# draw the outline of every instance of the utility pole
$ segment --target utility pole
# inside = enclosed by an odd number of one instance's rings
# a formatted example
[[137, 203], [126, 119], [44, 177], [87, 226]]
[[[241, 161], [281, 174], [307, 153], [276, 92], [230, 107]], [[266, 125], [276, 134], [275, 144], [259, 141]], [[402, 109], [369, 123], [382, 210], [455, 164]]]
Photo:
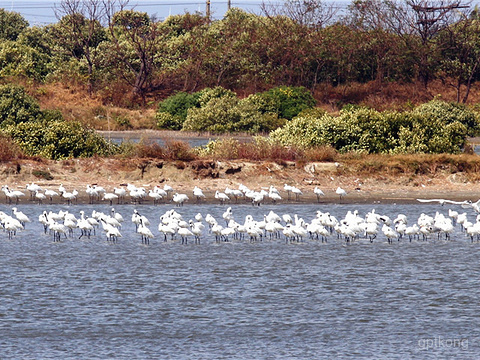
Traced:
[[231, 0], [228, 0], [228, 4], [227, 2], [228, 6], [228, 10], [232, 9], [231, 8]]
[[208, 20], [209, 22], [210, 20], [210, 0], [206, 0], [206, 16]]

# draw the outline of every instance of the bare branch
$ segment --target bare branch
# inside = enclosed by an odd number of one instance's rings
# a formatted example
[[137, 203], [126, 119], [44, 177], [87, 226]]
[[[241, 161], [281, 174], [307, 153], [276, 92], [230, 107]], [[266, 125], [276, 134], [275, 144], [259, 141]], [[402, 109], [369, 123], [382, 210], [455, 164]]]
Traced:
[[334, 4], [327, 5], [323, 0], [288, 0], [280, 7], [274, 4], [263, 2], [261, 5], [261, 10], [267, 17], [284, 16], [288, 17], [300, 25], [316, 28], [322, 28], [330, 23], [337, 13], [338, 11]]

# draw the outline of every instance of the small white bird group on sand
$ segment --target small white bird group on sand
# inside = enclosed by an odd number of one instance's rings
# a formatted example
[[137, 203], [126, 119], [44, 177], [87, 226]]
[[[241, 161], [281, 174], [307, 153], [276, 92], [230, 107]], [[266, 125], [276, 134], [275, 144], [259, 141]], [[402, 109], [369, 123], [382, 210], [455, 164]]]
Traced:
[[[176, 206], [182, 206], [191, 199], [186, 193], [175, 192], [172, 186], [166, 184], [162, 187], [157, 185], [150, 189], [146, 186], [138, 186], [128, 183], [114, 188], [109, 191], [97, 184], [86, 184], [85, 192], [90, 204], [101, 202], [108, 202], [111, 207], [113, 203], [122, 204], [127, 201], [134, 204], [141, 204], [148, 201], [153, 202], [154, 205], [173, 202]], [[253, 190], [240, 183], [237, 190], [227, 186], [224, 191], [216, 190], [213, 197], [221, 204], [232, 203], [241, 200], [249, 202], [253, 205], [260, 205], [267, 202], [276, 203], [283, 201], [284, 197], [274, 185], [258, 190]], [[51, 205], [57, 197], [68, 204], [77, 203], [80, 193], [75, 189], [69, 190], [61, 183], [57, 191], [52, 189], [45, 189], [33, 182], [25, 186], [30, 193], [30, 200], [42, 204], [47, 200]], [[20, 190], [11, 189], [8, 185], [3, 185], [1, 189], [4, 193], [8, 204], [18, 204], [21, 198], [25, 197], [25, 193]], [[287, 201], [299, 201], [304, 194], [302, 190], [294, 185], [284, 184], [283, 189], [286, 193]], [[195, 202], [199, 203], [207, 200], [205, 193], [199, 186], [195, 185], [192, 191]], [[326, 194], [316, 185], [313, 192], [319, 203]], [[339, 187], [335, 191], [341, 201], [347, 195], [346, 191]]]

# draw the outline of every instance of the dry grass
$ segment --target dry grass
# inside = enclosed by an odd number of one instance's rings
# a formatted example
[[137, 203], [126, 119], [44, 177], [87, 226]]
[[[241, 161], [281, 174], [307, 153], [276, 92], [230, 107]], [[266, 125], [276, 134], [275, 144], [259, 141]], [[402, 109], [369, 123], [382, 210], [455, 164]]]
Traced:
[[147, 141], [142, 139], [138, 144], [130, 143], [124, 144], [122, 150], [120, 157], [133, 159], [136, 158], [150, 158], [167, 160], [172, 161], [193, 161], [198, 159], [198, 157], [190, 145], [186, 142], [169, 139], [165, 140], [165, 146], [162, 146], [154, 141]]
[[56, 83], [54, 84], [44, 84], [29, 88], [30, 93], [39, 101], [42, 109], [57, 109], [61, 111], [65, 119], [78, 121], [92, 128], [99, 130], [112, 130], [149, 129], [155, 128], [155, 106], [130, 108], [107, 105], [112, 103], [107, 101], [99, 95], [89, 96], [84, 88], [63, 83]]
[[347, 155], [340, 155], [338, 160], [343, 163], [350, 173], [354, 173], [364, 177], [383, 175], [383, 176], [396, 177], [402, 176], [406, 177], [419, 175], [433, 177], [440, 175], [462, 173], [467, 176], [470, 180], [478, 180], [480, 177], [480, 159], [477, 155], [465, 154], [454, 155], [446, 154], [403, 155], [366, 155], [355, 157]]
[[0, 134], [0, 162], [6, 162], [26, 158], [22, 151], [10, 138]]
[[[115, 89], [115, 92], [100, 91], [90, 97], [85, 89], [80, 85], [72, 83], [57, 83], [37, 85], [26, 82], [23, 84], [33, 96], [38, 99], [43, 109], [59, 109], [67, 120], [76, 120], [96, 129], [103, 130], [155, 129], [155, 113], [158, 102], [166, 96], [161, 93], [152, 96], [146, 106], [128, 101], [128, 89]], [[421, 83], [401, 83], [397, 82], [385, 83], [374, 81], [364, 84], [356, 83], [334, 86], [327, 84], [320, 84], [314, 94], [317, 101], [317, 106], [333, 113], [338, 112], [345, 104], [360, 104], [375, 108], [380, 111], [389, 109], [400, 110], [410, 109], [414, 106], [430, 101], [435, 97], [448, 101], [456, 101], [456, 90], [438, 80], [430, 82], [427, 90]], [[471, 90], [468, 103], [473, 105], [480, 102], [480, 85], [474, 84]], [[240, 97], [248, 95], [245, 91], [237, 91]]]
[[[341, 109], [345, 104], [356, 104], [363, 105], [374, 108], [380, 111], [387, 110], [408, 110], [415, 106], [429, 101], [434, 98], [438, 98], [447, 101], [456, 101], [456, 91], [453, 87], [445, 85], [439, 80], [435, 80], [430, 83], [427, 90], [420, 82], [410, 83], [401, 83], [397, 82], [387, 83], [381, 83], [374, 81], [367, 83], [352, 83], [336, 86], [325, 84], [320, 86], [314, 95], [318, 102], [318, 106], [330, 112], [335, 112]], [[480, 84], [474, 84], [469, 95], [468, 104], [473, 105], [480, 102]]]

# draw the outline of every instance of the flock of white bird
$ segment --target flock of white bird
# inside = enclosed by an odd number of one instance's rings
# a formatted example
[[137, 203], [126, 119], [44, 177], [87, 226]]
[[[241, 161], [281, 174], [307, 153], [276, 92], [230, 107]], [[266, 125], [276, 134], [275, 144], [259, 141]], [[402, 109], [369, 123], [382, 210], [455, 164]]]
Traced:
[[[95, 184], [93, 185], [87, 184], [85, 191], [91, 204], [100, 201], [108, 202], [111, 206], [115, 201], [118, 204], [128, 201], [139, 204], [150, 201], [156, 204], [163, 202], [172, 202], [179, 206], [190, 200], [188, 194], [175, 192], [171, 186], [166, 183], [163, 187], [155, 186], [149, 190], [144, 187], [139, 187], [132, 184], [127, 184], [124, 186], [114, 187], [112, 191], [108, 191], [103, 187]], [[262, 189], [258, 191], [250, 189], [241, 183], [237, 189], [232, 189], [228, 187], [222, 192], [217, 190], [214, 197], [218, 202], [222, 204], [243, 199], [250, 202], [254, 205], [259, 205], [268, 201], [274, 203], [283, 199], [281, 192], [272, 185], [267, 189]], [[76, 189], [69, 191], [61, 184], [57, 191], [50, 189], [44, 189], [36, 183], [26, 184], [26, 189], [30, 194], [30, 199], [36, 201], [40, 204], [47, 201], [53, 203], [54, 199], [56, 198], [69, 204], [73, 203], [78, 199], [79, 193]], [[7, 203], [12, 204], [18, 204], [19, 200], [25, 197], [25, 193], [20, 190], [10, 189], [8, 185], [4, 185], [1, 189], [5, 195]], [[297, 202], [304, 193], [297, 187], [285, 184], [283, 188], [287, 196], [287, 200], [291, 200], [294, 197]], [[196, 203], [207, 200], [203, 190], [196, 186], [192, 190], [192, 195]], [[339, 187], [335, 191], [341, 201], [348, 193], [343, 189]], [[315, 187], [313, 191], [319, 201], [325, 194], [320, 188]]]
[[[162, 241], [179, 241], [186, 245], [191, 238], [196, 243], [200, 243], [202, 239], [214, 238], [216, 242], [278, 240], [289, 242], [301, 242], [305, 240], [317, 240], [326, 243], [329, 239], [347, 244], [363, 239], [373, 243], [378, 235], [383, 235], [383, 239], [390, 243], [404, 239], [411, 241], [426, 241], [433, 239], [448, 241], [456, 230], [460, 231], [473, 242], [480, 240], [480, 214], [473, 222], [468, 219], [467, 212], [458, 212], [449, 208], [447, 215], [438, 212], [433, 216], [422, 213], [413, 223], [409, 223], [406, 214], [399, 214], [393, 219], [386, 215], [376, 213], [375, 208], [362, 217], [357, 210], [347, 212], [343, 218], [339, 219], [329, 213], [318, 210], [312, 219], [304, 219], [296, 215], [284, 214], [280, 215], [271, 210], [260, 219], [254, 219], [252, 215], [247, 215], [242, 220], [235, 218], [233, 209], [230, 205], [224, 212], [221, 219], [208, 214], [197, 213], [192, 219], [184, 219], [182, 215], [174, 209], [169, 210], [159, 216], [156, 232], [150, 229], [152, 222], [135, 208], [130, 220], [135, 226], [135, 232], [143, 244], [148, 245], [151, 239], [157, 237]], [[43, 225], [45, 234], [52, 234], [54, 243], [69, 238], [77, 238], [106, 237], [107, 242], [116, 243], [122, 236], [123, 216], [113, 208], [108, 214], [94, 210], [89, 217], [82, 209], [77, 217], [71, 212], [63, 210], [56, 212], [44, 210], [38, 217], [38, 222]], [[10, 240], [31, 221], [24, 213], [13, 206], [11, 216], [0, 210], [0, 223]], [[480, 199], [478, 203], [464, 202], [450, 202], [475, 210], [479, 209]], [[438, 200], [418, 200], [445, 202]]]

